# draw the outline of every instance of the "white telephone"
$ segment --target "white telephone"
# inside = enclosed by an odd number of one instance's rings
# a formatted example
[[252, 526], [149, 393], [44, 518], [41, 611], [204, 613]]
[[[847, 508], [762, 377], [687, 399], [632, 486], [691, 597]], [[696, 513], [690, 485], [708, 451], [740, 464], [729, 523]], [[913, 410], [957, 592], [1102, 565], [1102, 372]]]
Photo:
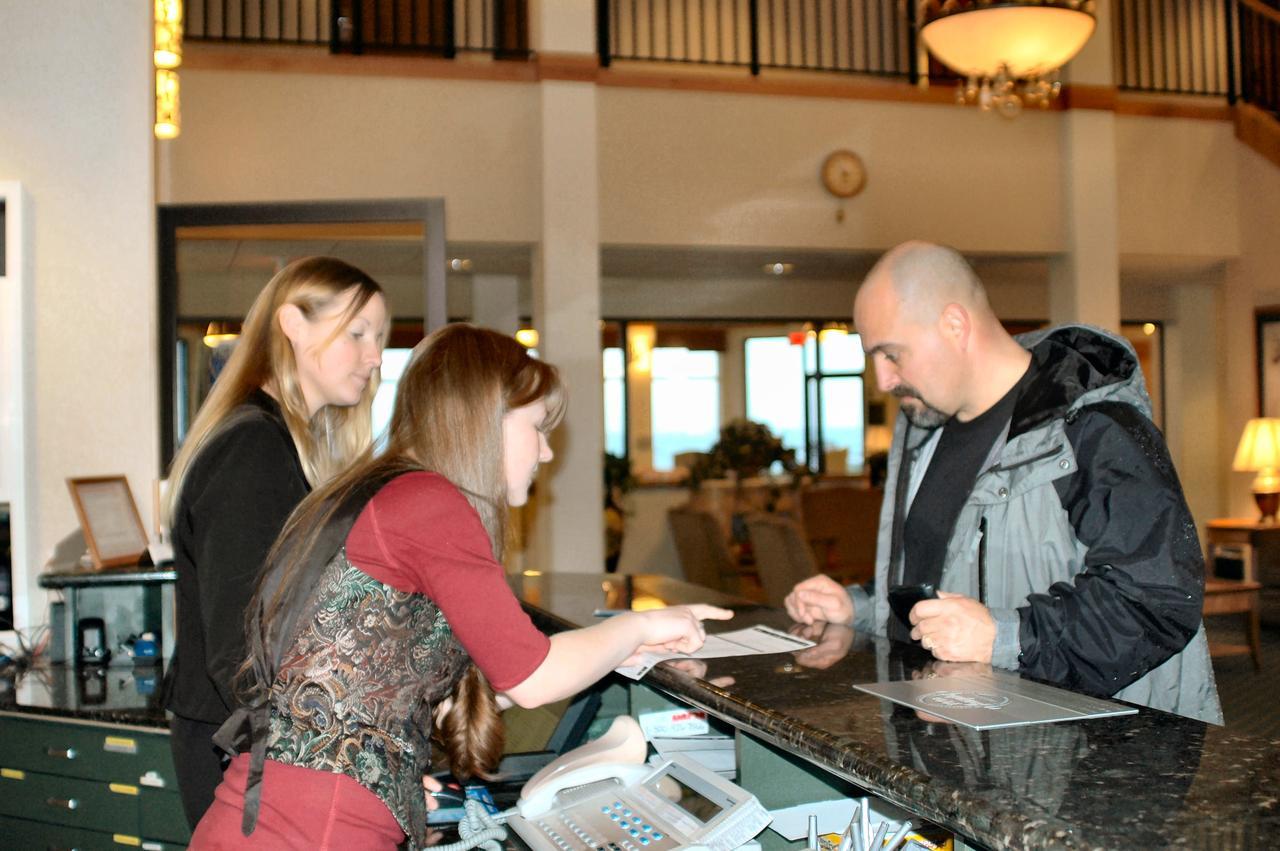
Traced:
[[638, 723], [629, 716], [618, 716], [603, 736], [558, 758], [531, 778], [507, 824], [535, 851], [564, 851], [585, 848], [613, 851], [660, 851], [677, 848], [704, 847], [710, 851], [732, 851], [746, 844], [773, 819], [753, 795], [680, 754], [652, 765], [643, 763], [648, 749]]

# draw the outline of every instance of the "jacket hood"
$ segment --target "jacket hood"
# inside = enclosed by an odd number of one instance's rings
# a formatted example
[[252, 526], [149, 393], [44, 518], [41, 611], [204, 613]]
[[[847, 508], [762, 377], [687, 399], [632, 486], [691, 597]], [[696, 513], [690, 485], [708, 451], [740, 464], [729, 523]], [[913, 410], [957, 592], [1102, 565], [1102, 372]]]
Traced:
[[1029, 385], [1018, 399], [1012, 418], [1009, 438], [1025, 432], [1051, 419], [1058, 418], [1087, 405], [1108, 401], [1132, 405], [1147, 417], [1151, 417], [1151, 406], [1136, 353], [1127, 340], [1103, 329], [1085, 325], [1066, 325], [1020, 335], [1015, 339], [1031, 352], [1034, 374]]

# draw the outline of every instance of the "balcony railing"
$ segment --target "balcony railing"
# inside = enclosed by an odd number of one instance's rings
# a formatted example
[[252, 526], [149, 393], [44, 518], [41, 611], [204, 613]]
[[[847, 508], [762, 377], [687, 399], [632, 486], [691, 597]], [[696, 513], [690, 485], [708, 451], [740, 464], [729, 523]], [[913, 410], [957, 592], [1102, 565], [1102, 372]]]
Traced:
[[[918, 53], [917, 0], [596, 0], [597, 44], [601, 66], [624, 60], [743, 67], [758, 75], [764, 68], [878, 75], [916, 80]], [[487, 52], [498, 58], [528, 58], [528, 0], [186, 0], [186, 37], [193, 41], [326, 45], [335, 53], [413, 53], [452, 58], [462, 51]], [[1239, 98], [1280, 116], [1280, 0], [1112, 0], [1115, 80], [1121, 90]], [[946, 80], [944, 69], [932, 62], [927, 72]]]
[[1114, 67], [1117, 86], [1123, 90], [1166, 93], [1225, 96], [1229, 92], [1231, 55], [1227, 22], [1231, 0], [1113, 0]]
[[1232, 95], [1256, 106], [1280, 118], [1280, 23], [1280, 10], [1259, 0], [1237, 0], [1237, 42], [1239, 51], [1239, 86], [1232, 89]]
[[299, 45], [327, 45], [334, 53], [414, 53], [451, 58], [463, 51], [489, 52], [500, 58], [523, 58], [528, 56], [526, 0], [186, 0], [185, 38], [196, 41]]
[[607, 66], [615, 59], [747, 67], [756, 75], [764, 68], [841, 72], [909, 77], [915, 30], [907, 12], [914, 4], [897, 0], [666, 0], [597, 0], [598, 47], [602, 65]]

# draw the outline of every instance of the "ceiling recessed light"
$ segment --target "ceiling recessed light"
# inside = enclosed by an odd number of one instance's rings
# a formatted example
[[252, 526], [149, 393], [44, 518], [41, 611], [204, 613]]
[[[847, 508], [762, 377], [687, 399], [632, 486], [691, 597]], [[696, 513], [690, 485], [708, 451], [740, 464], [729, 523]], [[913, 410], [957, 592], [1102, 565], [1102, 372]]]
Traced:
[[473, 267], [472, 261], [468, 258], [453, 258], [449, 260], [449, 266], [452, 271], [459, 272], [470, 272]]
[[775, 262], [771, 263], [767, 263], [762, 266], [762, 270], [767, 274], [779, 276], [790, 274], [794, 269], [794, 264], [786, 262]]

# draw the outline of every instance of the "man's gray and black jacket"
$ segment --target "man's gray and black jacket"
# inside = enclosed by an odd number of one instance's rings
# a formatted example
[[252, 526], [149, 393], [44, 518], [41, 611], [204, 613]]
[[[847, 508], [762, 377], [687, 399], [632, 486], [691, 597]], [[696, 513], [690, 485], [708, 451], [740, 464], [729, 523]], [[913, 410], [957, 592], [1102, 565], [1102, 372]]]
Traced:
[[[1121, 699], [1218, 724], [1223, 722], [1201, 617], [1205, 567], [1198, 536], [1162, 436], [1150, 419], [1151, 408], [1135, 353], [1126, 341], [1094, 327], [1064, 326], [1018, 337], [1031, 352], [1033, 376], [1017, 400], [1006, 434], [997, 439], [959, 515], [950, 538], [939, 587], [984, 601], [997, 623], [992, 664], [1072, 689]], [[880, 523], [875, 581], [866, 587], [850, 587], [858, 628], [886, 635], [889, 613], [886, 588], [901, 581], [901, 556], [893, 552], [893, 516], [898, 482], [906, 481], [908, 507], [943, 429], [921, 430], [898, 415]], [[911, 466], [900, 479], [905, 446]]]

